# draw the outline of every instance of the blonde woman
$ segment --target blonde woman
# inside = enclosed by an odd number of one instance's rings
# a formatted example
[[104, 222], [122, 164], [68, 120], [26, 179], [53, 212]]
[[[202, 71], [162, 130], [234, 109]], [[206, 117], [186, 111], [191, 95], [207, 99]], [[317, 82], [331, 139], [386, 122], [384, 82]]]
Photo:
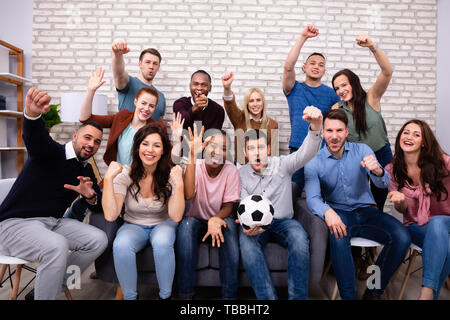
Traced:
[[[266, 105], [263, 92], [257, 88], [252, 88], [248, 90], [244, 98], [244, 108], [241, 110], [236, 103], [234, 94], [231, 89], [231, 85], [234, 79], [233, 73], [230, 72], [222, 76], [222, 82], [224, 90], [223, 100], [227, 114], [235, 130], [242, 129], [241, 133], [245, 133], [247, 130], [254, 129], [263, 129], [267, 130], [268, 144], [272, 146], [271, 150], [278, 150], [278, 135], [273, 132], [274, 141], [274, 145], [271, 144], [272, 139], [272, 130], [278, 129], [278, 123], [273, 119], [267, 115]], [[239, 139], [235, 139], [235, 151], [236, 159], [239, 164], [244, 164], [248, 161], [243, 157], [243, 139]], [[240, 136], [239, 132], [236, 132], [236, 138]]]

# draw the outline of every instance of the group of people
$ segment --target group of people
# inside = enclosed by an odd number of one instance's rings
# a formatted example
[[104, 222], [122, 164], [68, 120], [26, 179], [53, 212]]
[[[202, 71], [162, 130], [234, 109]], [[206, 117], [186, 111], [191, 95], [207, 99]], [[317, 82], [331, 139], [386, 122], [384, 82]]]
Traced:
[[[312, 53], [300, 67], [306, 76], [303, 82], [296, 81], [295, 66], [306, 41], [320, 34], [314, 25], [307, 25], [289, 52], [284, 65], [282, 88], [288, 103], [291, 123], [290, 154], [278, 156], [278, 122], [269, 116], [263, 91], [254, 87], [245, 94], [243, 108], [239, 108], [231, 87], [235, 75], [231, 71], [222, 76], [224, 108], [207, 96], [211, 91], [211, 76], [204, 70], [195, 71], [190, 78], [190, 97], [182, 97], [174, 102], [172, 120], [168, 122], [171, 136], [162, 120], [166, 110], [165, 96], [152, 85], [161, 63], [161, 54], [155, 49], [145, 49], [139, 57], [139, 74], [135, 78], [126, 72], [123, 56], [130, 51], [125, 40], [112, 43], [112, 72], [119, 99], [119, 113], [103, 116], [92, 114], [92, 103], [95, 92], [103, 83], [104, 70], [99, 68], [91, 73], [79, 120], [82, 124], [65, 146], [50, 139], [41, 116], [49, 108], [50, 96], [32, 87], [26, 97], [23, 126], [24, 141], [28, 151], [28, 159], [7, 197], [0, 206], [0, 252], [39, 263], [34, 292], [34, 299], [57, 299], [66, 288], [67, 266], [76, 265], [83, 271], [106, 249], [106, 233], [82, 222], [87, 209], [104, 215], [106, 221], [124, 220], [113, 242], [114, 265], [125, 299], [138, 299], [136, 253], [151, 243], [153, 251], [160, 299], [171, 298], [175, 275], [179, 299], [190, 299], [194, 296], [199, 242], [210, 238], [212, 246], [218, 246], [222, 299], [238, 299], [239, 260], [243, 264], [257, 299], [278, 299], [263, 249], [269, 241], [275, 241], [288, 250], [288, 290], [290, 299], [308, 299], [309, 238], [300, 222], [293, 218], [292, 180], [297, 184], [298, 196], [304, 189], [309, 210], [323, 219], [329, 229], [330, 257], [342, 299], [357, 299], [356, 282], [350, 239], [357, 236], [374, 240], [385, 245], [375, 263], [381, 270], [381, 287], [364, 291], [364, 299], [379, 299], [392, 276], [401, 264], [411, 242], [422, 247], [424, 268], [420, 299], [436, 299], [450, 271], [450, 176], [450, 158], [440, 147], [432, 131], [424, 121], [416, 119], [407, 122], [398, 133], [393, 156], [381, 110], [380, 101], [392, 77], [393, 69], [385, 53], [365, 33], [356, 38], [356, 44], [371, 51], [381, 69], [376, 81], [367, 92], [362, 87], [358, 76], [348, 68], [340, 71], [332, 77], [332, 89], [321, 82], [327, 64], [323, 53]], [[268, 228], [243, 229], [235, 217], [236, 203], [253, 193], [270, 199], [274, 209], [273, 221]], [[111, 128], [103, 159], [108, 167], [102, 181], [97, 181], [87, 160], [98, 151], [104, 128]], [[403, 223], [382, 211], [387, 198], [404, 217]], [[230, 154], [232, 142], [223, 126], [226, 112], [234, 128], [234, 161]]]

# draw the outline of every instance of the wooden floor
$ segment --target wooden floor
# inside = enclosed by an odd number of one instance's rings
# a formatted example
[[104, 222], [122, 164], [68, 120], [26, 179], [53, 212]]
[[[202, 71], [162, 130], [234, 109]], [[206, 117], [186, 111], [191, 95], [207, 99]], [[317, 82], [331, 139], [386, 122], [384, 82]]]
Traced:
[[[116, 289], [116, 285], [98, 280], [93, 280], [89, 278], [89, 274], [95, 269], [92, 264], [82, 275], [81, 288], [70, 290], [74, 300], [111, 300], [115, 299]], [[335, 279], [333, 275], [328, 275], [317, 285], [311, 286], [309, 292], [309, 299], [316, 300], [329, 300], [335, 283]], [[404, 296], [404, 300], [416, 300], [419, 294], [422, 273], [420, 269], [412, 275], [410, 279]], [[196, 299], [220, 299], [220, 288], [212, 287], [206, 288], [198, 288], [196, 291]], [[144, 300], [151, 299], [158, 299], [158, 289], [153, 286], [145, 285], [139, 285], [138, 289], [140, 298]], [[394, 298], [398, 295], [406, 268], [404, 263], [400, 268], [396, 278], [388, 285]], [[8, 280], [0, 290], [0, 300], [5, 300], [9, 299], [11, 291], [11, 287]], [[241, 288], [239, 294], [241, 299], [256, 299], [251, 288]], [[34, 275], [28, 271], [23, 270], [21, 280], [21, 289]], [[443, 286], [439, 299], [442, 300], [450, 300], [450, 290]], [[287, 288], [277, 288], [278, 294], [280, 299], [287, 299]], [[363, 294], [365, 287], [365, 281], [358, 281], [358, 294], [359, 298]], [[33, 283], [19, 296], [18, 300], [23, 300], [25, 295], [32, 287]], [[414, 271], [420, 267], [422, 263], [420, 255], [416, 260]], [[62, 294], [61, 299], [65, 299]], [[386, 298], [384, 294], [382, 298]]]

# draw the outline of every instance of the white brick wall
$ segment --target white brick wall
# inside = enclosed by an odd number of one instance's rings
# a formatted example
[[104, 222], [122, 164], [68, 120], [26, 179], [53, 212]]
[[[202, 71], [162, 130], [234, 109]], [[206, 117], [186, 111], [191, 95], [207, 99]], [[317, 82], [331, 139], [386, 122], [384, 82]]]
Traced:
[[[90, 70], [100, 65], [106, 69], [106, 84], [98, 91], [107, 95], [110, 113], [117, 111], [117, 98], [112, 78], [111, 63], [111, 42], [116, 39], [126, 39], [132, 51], [126, 57], [127, 70], [132, 74], [138, 73], [137, 62], [140, 51], [147, 47], [156, 47], [163, 56], [161, 68], [153, 84], [165, 94], [168, 103], [166, 119], [170, 119], [174, 100], [189, 93], [188, 84], [191, 73], [202, 67], [213, 76], [212, 98], [221, 102], [222, 87], [220, 78], [227, 70], [235, 73], [234, 89], [240, 104], [247, 89], [256, 86], [264, 91], [271, 115], [279, 122], [281, 129], [280, 153], [287, 153], [287, 144], [290, 134], [288, 107], [281, 86], [284, 59], [306, 23], [313, 23], [320, 28], [320, 36], [307, 42], [303, 49], [297, 68], [297, 80], [302, 80], [301, 63], [310, 52], [321, 51], [327, 56], [327, 73], [323, 80], [328, 86], [333, 74], [343, 68], [350, 68], [360, 75], [363, 86], [367, 89], [375, 82], [379, 69], [369, 50], [357, 47], [353, 41], [360, 32], [368, 32], [387, 54], [395, 68], [392, 82], [382, 100], [382, 110], [392, 143], [400, 127], [408, 119], [414, 117], [424, 118], [434, 129], [436, 102], [436, 35], [437, 7], [436, 0], [343, 0], [339, 1], [239, 0], [172, 0], [168, 1], [112, 0], [71, 1], [67, 0], [35, 0], [33, 34], [33, 85], [49, 92], [57, 103], [62, 91], [85, 91]], [[226, 119], [226, 128], [232, 127]]]

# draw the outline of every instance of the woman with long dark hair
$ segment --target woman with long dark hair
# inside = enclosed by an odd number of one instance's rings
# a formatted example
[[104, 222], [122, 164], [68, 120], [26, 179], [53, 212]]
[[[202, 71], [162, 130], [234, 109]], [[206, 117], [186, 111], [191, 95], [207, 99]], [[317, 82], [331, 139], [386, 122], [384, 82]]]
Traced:
[[395, 153], [392, 163], [388, 164], [385, 169], [389, 172], [391, 179], [388, 196], [398, 212], [403, 213], [403, 221], [411, 235], [412, 242], [422, 248], [423, 273], [422, 278], [422, 286], [419, 299], [437, 299], [441, 288], [450, 271], [450, 199], [449, 195], [450, 189], [450, 158], [441, 148], [432, 131], [426, 122], [416, 119], [404, 123], [397, 136], [395, 146]]
[[[348, 124], [349, 134], [347, 140], [351, 142], [358, 142], [367, 144], [374, 152], [379, 163], [383, 167], [389, 163], [392, 159], [392, 153], [391, 151], [384, 120], [381, 114], [381, 108], [380, 101], [389, 84], [392, 77], [393, 69], [385, 53], [365, 34], [361, 34], [356, 40], [357, 45], [369, 48], [381, 69], [377, 79], [370, 89], [366, 92], [361, 85], [359, 77], [352, 71], [348, 69], [341, 70], [334, 75], [332, 79], [333, 88], [341, 99], [333, 108], [342, 108], [345, 112], [349, 120]], [[371, 189], [379, 210], [383, 211], [384, 204], [388, 193], [387, 189], [380, 189], [376, 187], [371, 182]]]
[[102, 204], [106, 220], [113, 221], [119, 216], [123, 204], [125, 204], [124, 224], [119, 229], [113, 244], [113, 252], [115, 268], [125, 299], [137, 299], [137, 281], [136, 254], [150, 242], [153, 249], [156, 273], [160, 289], [159, 296], [163, 299], [170, 298], [175, 269], [175, 263], [174, 246], [177, 224], [182, 218], [185, 204], [184, 199], [184, 187], [181, 166], [170, 167], [170, 154], [171, 146], [167, 136], [159, 124], [149, 124], [138, 130], [134, 137], [132, 149], [132, 161], [131, 166], [124, 166], [112, 160], [105, 175]]

